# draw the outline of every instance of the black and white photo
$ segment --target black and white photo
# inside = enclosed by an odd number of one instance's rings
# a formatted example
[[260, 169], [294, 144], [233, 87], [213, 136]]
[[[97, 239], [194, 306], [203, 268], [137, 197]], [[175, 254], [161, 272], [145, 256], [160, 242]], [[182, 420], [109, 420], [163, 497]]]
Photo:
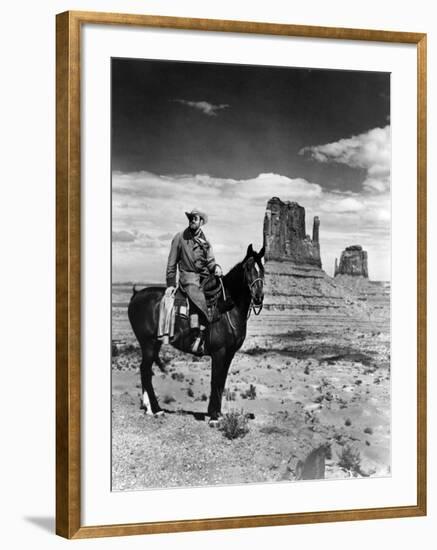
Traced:
[[115, 58], [111, 59], [112, 280], [112, 491], [260, 483], [288, 483], [312, 480], [391, 476], [391, 366], [390, 361], [391, 189], [390, 73], [382, 72]]

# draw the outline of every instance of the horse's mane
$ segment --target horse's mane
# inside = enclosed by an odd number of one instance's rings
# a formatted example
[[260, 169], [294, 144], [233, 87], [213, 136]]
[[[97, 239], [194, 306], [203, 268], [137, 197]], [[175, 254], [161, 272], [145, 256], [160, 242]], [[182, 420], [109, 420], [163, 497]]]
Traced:
[[231, 294], [232, 298], [238, 298], [241, 294], [244, 288], [243, 280], [244, 278], [243, 266], [242, 265], [243, 262], [239, 262], [223, 277], [225, 289]]

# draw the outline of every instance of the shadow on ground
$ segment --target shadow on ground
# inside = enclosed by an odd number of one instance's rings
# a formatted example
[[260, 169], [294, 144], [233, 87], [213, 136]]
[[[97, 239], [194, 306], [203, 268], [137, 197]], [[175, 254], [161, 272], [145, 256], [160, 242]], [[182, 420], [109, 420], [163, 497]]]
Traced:
[[55, 518], [51, 516], [31, 516], [29, 517], [24, 517], [23, 519], [28, 522], [42, 529], [51, 533], [55, 533]]

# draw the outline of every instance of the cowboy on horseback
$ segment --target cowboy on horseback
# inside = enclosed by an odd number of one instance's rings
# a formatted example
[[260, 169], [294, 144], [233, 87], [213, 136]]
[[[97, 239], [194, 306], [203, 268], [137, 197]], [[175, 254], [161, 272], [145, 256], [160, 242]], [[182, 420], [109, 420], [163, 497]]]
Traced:
[[172, 241], [166, 271], [167, 297], [175, 292], [176, 286], [177, 271], [179, 271], [179, 285], [195, 306], [196, 312], [190, 315], [190, 326], [194, 334], [194, 339], [191, 352], [202, 354], [205, 331], [209, 321], [207, 305], [203, 287], [206, 280], [213, 276], [219, 277], [223, 275], [221, 267], [216, 262], [211, 245], [204, 235], [202, 228], [208, 221], [208, 216], [200, 210], [195, 209], [185, 213], [188, 219], [188, 227], [175, 235]]

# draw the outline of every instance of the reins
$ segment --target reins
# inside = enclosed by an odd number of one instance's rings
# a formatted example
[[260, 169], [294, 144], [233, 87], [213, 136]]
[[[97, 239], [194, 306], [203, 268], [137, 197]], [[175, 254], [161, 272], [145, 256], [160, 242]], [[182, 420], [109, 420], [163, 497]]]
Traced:
[[[226, 315], [229, 323], [233, 331], [237, 330], [236, 329], [233, 324], [230, 317], [229, 312], [230, 311], [226, 311]], [[222, 290], [223, 296], [224, 301], [226, 302], [226, 294], [222, 279], [222, 277], [219, 277], [220, 282]], [[235, 337], [235, 333], [234, 331], [234, 335]]]
[[[257, 317], [260, 314], [263, 308], [263, 303], [259, 304], [258, 306], [254, 304], [253, 298], [251, 290], [255, 283], [259, 281], [263, 284], [263, 280], [261, 277], [257, 277], [249, 286], [248, 284], [251, 297], [247, 316], [246, 320], [249, 320], [252, 310]], [[226, 301], [226, 292], [223, 284], [222, 277], [219, 277], [221, 287], [224, 301]], [[231, 327], [235, 332], [236, 328], [232, 322], [228, 311], [226, 311], [226, 316]]]

